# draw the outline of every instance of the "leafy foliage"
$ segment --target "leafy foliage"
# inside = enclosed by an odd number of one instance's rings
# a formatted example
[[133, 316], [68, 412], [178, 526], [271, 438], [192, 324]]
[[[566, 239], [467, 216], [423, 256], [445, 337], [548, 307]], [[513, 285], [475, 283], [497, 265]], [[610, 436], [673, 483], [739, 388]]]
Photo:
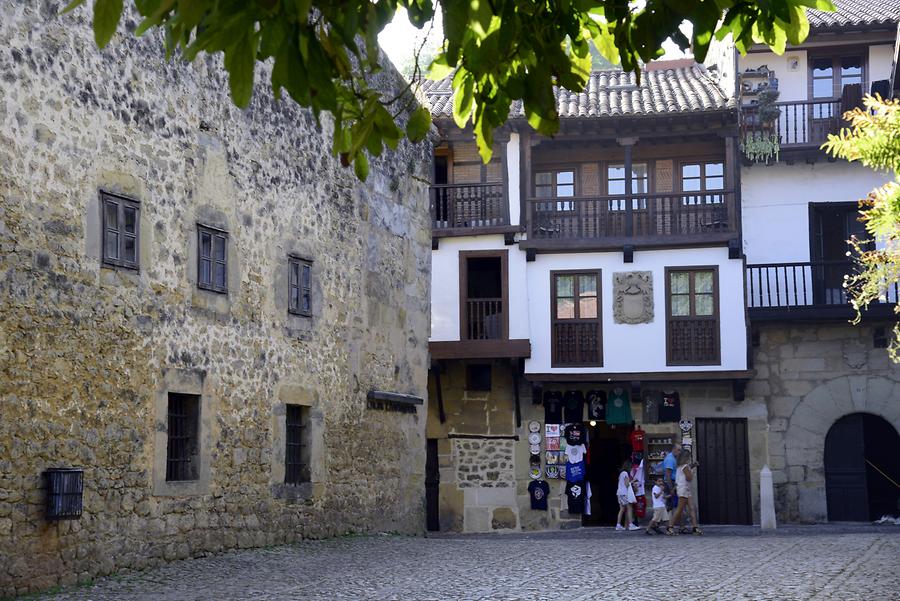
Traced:
[[[730, 35], [739, 51], [744, 52], [754, 43], [763, 43], [782, 54], [787, 43], [800, 44], [809, 32], [805, 9], [834, 10], [829, 0], [646, 0], [642, 8], [633, 7], [627, 0], [440, 0], [437, 7], [429, 0], [134, 0], [134, 6], [143, 19], [135, 33], [162, 28], [169, 57], [176, 52], [190, 62], [200, 53], [223, 53], [232, 97], [237, 106], [247, 107], [252, 97], [256, 61], [272, 61], [271, 87], [278, 98], [284, 89], [299, 105], [331, 114], [334, 120], [333, 151], [346, 167], [355, 162], [356, 174], [364, 180], [368, 172], [368, 155], [379, 156], [385, 145], [394, 149], [402, 137], [421, 139], [424, 115], [417, 112], [404, 133], [398, 126], [416, 103], [409, 89], [386, 99], [371, 80], [381, 68], [376, 36], [402, 6], [412, 24], [420, 29], [441, 9], [443, 20], [443, 46], [430, 66], [430, 78], [452, 77], [455, 122], [461, 127], [472, 125], [482, 158], [487, 162], [491, 154], [493, 130], [506, 122], [512, 100], [522, 99], [529, 124], [543, 135], [553, 135], [559, 128], [553, 85], [580, 92], [585, 85], [592, 66], [591, 41], [606, 59], [640, 75], [640, 65], [662, 55], [661, 43], [671, 37], [683, 50], [691, 46], [697, 59], [703, 61], [712, 41]], [[95, 41], [103, 48], [112, 38], [124, 9], [122, 0], [94, 0]], [[679, 28], [685, 20], [693, 24], [691, 40]], [[83, 4], [86, 0], [73, 0], [66, 11]], [[413, 75], [420, 75], [418, 60]]]
[[[858, 272], [846, 278], [845, 286], [850, 293], [853, 307], [857, 310], [856, 324], [860, 321], [862, 311], [870, 304], [886, 297], [891, 287], [900, 282], [900, 100], [883, 100], [879, 97], [866, 96], [863, 101], [865, 110], [858, 108], [844, 114], [844, 119], [850, 122], [851, 128], [842, 130], [839, 135], [830, 135], [823, 147], [834, 156], [861, 163], [873, 169], [892, 172], [894, 179], [869, 193], [868, 197], [860, 202], [862, 217], [867, 233], [872, 237], [868, 240], [851, 240], [859, 267]], [[900, 321], [894, 327], [889, 352], [894, 362], [900, 362]], [[875, 241], [875, 249], [870, 251], [871, 241]], [[900, 316], [900, 303], [894, 309]]]

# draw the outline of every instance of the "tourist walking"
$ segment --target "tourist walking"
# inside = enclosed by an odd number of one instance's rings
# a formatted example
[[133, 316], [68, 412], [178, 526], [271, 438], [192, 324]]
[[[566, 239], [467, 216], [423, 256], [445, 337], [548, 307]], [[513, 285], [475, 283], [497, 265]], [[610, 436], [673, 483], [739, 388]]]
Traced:
[[675, 482], [678, 463], [678, 458], [682, 450], [681, 444], [675, 443], [670, 451], [663, 460], [662, 465], [664, 477], [664, 491], [667, 502], [667, 507], [670, 511], [674, 510], [677, 505], [677, 499]]
[[693, 502], [691, 485], [698, 463], [693, 461], [690, 451], [682, 451], [678, 458], [678, 466], [676, 470], [676, 492], [678, 497], [677, 506], [671, 520], [667, 533], [674, 534], [674, 529], [680, 525], [684, 511], [688, 509], [692, 524], [692, 529], [682, 528], [680, 533], [691, 533], [700, 535], [702, 532], [698, 525], [696, 508]]
[[632, 463], [629, 458], [622, 465], [618, 480], [618, 485], [616, 493], [619, 505], [619, 510], [616, 525], [616, 530], [627, 530], [623, 524], [623, 517], [627, 516], [626, 524], [628, 530], [637, 530], [641, 528], [633, 523], [633, 505], [636, 500], [630, 476], [630, 472], [632, 468]]
[[[669, 518], [666, 506], [665, 490], [663, 484], [663, 476], [656, 476], [651, 492], [652, 505], [653, 513], [651, 521], [646, 530], [646, 534], [661, 534], [664, 532], [659, 528], [659, 524], [668, 522]], [[669, 534], [667, 527], [666, 534]]]

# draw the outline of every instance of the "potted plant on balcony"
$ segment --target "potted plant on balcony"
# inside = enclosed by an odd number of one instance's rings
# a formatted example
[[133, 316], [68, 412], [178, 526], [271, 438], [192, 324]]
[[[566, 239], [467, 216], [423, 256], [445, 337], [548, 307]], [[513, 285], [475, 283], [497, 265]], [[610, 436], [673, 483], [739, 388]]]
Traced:
[[780, 140], [776, 128], [776, 124], [781, 112], [776, 104], [779, 94], [778, 90], [774, 88], [768, 88], [759, 92], [757, 96], [757, 103], [752, 106], [754, 110], [743, 115], [744, 131], [741, 143], [741, 150], [748, 159], [754, 162], [763, 162], [767, 163], [772, 159], [777, 162], [780, 149]]

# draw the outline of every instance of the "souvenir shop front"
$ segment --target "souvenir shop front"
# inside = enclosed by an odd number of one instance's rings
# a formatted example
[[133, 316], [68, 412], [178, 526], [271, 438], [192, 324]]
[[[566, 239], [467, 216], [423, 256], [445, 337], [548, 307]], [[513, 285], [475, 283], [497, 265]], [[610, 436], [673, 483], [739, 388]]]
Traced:
[[[675, 442], [693, 448], [693, 422], [682, 418], [680, 393], [674, 388], [647, 389], [641, 394], [619, 384], [602, 387], [556, 387], [534, 392], [540, 395], [542, 410], [541, 419], [533, 419], [528, 422], [530, 479], [529, 492], [540, 492], [561, 488], [563, 498], [560, 508], [561, 520], [580, 520], [584, 526], [612, 526], [615, 522], [619, 508], [615, 493], [619, 474], [626, 459], [632, 462], [631, 476], [637, 482], [635, 514], [641, 520], [646, 513], [646, 500], [654, 475], [662, 473], [662, 461]], [[544, 505], [536, 503], [538, 510]]]

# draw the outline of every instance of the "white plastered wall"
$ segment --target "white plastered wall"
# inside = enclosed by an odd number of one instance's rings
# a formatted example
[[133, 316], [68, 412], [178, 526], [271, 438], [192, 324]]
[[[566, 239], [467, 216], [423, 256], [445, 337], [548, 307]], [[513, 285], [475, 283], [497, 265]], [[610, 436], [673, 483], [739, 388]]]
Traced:
[[520, 211], [520, 159], [519, 133], [511, 133], [510, 138], [506, 146], [507, 158], [508, 192], [510, 225], [519, 225], [521, 220]]
[[505, 246], [503, 235], [482, 236], [441, 238], [438, 250], [432, 251], [432, 312], [431, 341], [460, 341], [459, 321], [460, 317], [459, 295], [460, 291], [459, 255], [460, 251], [492, 250], [508, 250], [509, 304], [509, 339], [529, 339], [525, 255], [516, 245]]
[[[745, 314], [744, 310], [743, 265], [740, 260], [729, 260], [727, 248], [672, 249], [634, 252], [634, 263], [624, 264], [622, 252], [563, 254], [539, 254], [534, 262], [527, 264], [530, 329], [532, 333], [532, 354], [525, 364], [525, 373], [621, 373], [726, 370], [743, 370], [747, 368]], [[721, 364], [713, 366], [666, 366], [665, 267], [710, 266], [719, 266]], [[571, 270], [601, 270], [603, 367], [575, 368], [551, 368], [551, 304], [550, 271]], [[654, 318], [651, 323], [635, 325], [613, 323], [613, 272], [652, 271], [653, 280]]]

